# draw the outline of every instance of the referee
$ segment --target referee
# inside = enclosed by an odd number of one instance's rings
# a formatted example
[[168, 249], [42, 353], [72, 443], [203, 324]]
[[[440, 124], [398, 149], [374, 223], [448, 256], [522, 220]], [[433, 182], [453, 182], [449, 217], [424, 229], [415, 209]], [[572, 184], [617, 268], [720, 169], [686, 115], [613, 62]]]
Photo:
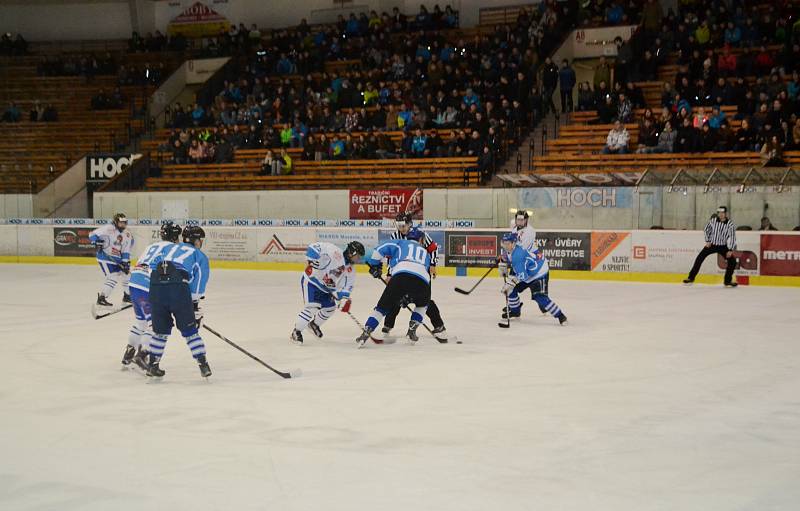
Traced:
[[724, 286], [729, 287], [736, 287], [738, 284], [732, 280], [737, 261], [733, 254], [736, 249], [736, 226], [733, 221], [728, 218], [727, 206], [720, 206], [717, 210], [717, 214], [711, 218], [705, 228], [705, 246], [697, 256], [687, 278], [682, 281], [686, 284], [692, 284], [706, 257], [712, 254], [723, 254], [727, 261], [727, 265], [724, 277]]

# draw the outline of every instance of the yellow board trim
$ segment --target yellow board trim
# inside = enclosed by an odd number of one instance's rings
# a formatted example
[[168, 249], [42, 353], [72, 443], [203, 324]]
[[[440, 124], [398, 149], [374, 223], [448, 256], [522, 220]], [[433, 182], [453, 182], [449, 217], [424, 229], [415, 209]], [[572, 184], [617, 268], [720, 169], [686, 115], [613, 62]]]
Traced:
[[[551, 270], [552, 279], [561, 280], [578, 280], [665, 283], [680, 283], [686, 274], [632, 272], [620, 273], [567, 270]], [[211, 260], [211, 268], [218, 269], [247, 270], [289, 271], [302, 271], [305, 267], [304, 263], [231, 261]], [[96, 264], [96, 260], [91, 257], [20, 256], [0, 256], [0, 263], [92, 265]], [[749, 276], [749, 285], [764, 286], [800, 287], [800, 277], [784, 276]], [[698, 275], [696, 282], [702, 284], [722, 285], [722, 275]], [[467, 277], [480, 277], [486, 272], [486, 268], [467, 268]], [[437, 269], [438, 275], [447, 276], [456, 276], [456, 268], [450, 267], [441, 267]], [[358, 273], [367, 273], [366, 265], [359, 265], [357, 269]], [[497, 272], [492, 272], [489, 277], [498, 277]]]

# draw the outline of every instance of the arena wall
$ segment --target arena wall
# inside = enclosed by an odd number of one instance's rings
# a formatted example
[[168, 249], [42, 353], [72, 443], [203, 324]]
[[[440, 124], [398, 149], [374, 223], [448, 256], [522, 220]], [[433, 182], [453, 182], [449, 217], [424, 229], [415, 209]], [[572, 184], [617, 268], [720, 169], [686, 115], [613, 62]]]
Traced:
[[[537, 242], [550, 263], [554, 278], [678, 283], [686, 274], [703, 243], [703, 231], [629, 230], [540, 230], [537, 234]], [[214, 267], [236, 269], [301, 270], [304, 266], [306, 246], [315, 241], [327, 241], [343, 246], [350, 240], [359, 240], [370, 250], [388, 238], [392, 231], [389, 221], [357, 221], [251, 220], [241, 219], [236, 221], [212, 220], [189, 220], [203, 226], [207, 234], [204, 250], [209, 256]], [[94, 249], [88, 241], [88, 234], [99, 223], [89, 219], [53, 220], [0, 219], [0, 263], [94, 264]], [[782, 232], [741, 232], [737, 234], [740, 266], [736, 271], [739, 284], [800, 286], [800, 233]], [[426, 229], [439, 246], [442, 275], [479, 276], [496, 261], [502, 229], [458, 228], [454, 222], [428, 221]], [[145, 246], [158, 239], [159, 220], [131, 220], [130, 228], [136, 240], [133, 256], [138, 256]], [[724, 272], [724, 260], [711, 257], [706, 262], [698, 279], [701, 283], [720, 283]]]
[[[649, 187], [573, 187], [466, 189], [425, 189], [422, 194], [424, 218], [451, 220], [470, 219], [479, 227], [503, 227], [507, 225], [515, 209], [524, 208], [534, 213], [534, 226], [540, 229], [648, 229], [654, 226], [661, 226], [667, 229], [702, 229], [719, 204], [728, 206], [737, 225], [759, 228], [761, 216], [768, 216], [777, 227], [789, 231], [800, 224], [800, 189], [787, 187], [780, 193], [772, 186], [751, 186], [742, 194], [733, 186], [711, 188], [706, 192], [704, 187]], [[127, 193], [107, 192], [94, 194], [94, 216], [108, 218], [120, 210], [133, 218], [275, 218], [342, 219], [352, 218], [349, 210], [352, 191], [346, 190], [270, 191], [231, 192], [137, 192]], [[169, 209], [178, 206], [186, 207], [186, 215], [165, 214]]]

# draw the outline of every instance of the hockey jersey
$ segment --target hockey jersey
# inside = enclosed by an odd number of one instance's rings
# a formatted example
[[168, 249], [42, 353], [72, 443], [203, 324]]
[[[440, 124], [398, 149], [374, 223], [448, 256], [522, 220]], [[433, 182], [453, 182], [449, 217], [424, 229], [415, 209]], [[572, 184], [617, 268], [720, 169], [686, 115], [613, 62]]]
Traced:
[[355, 272], [351, 265], [346, 262], [342, 250], [333, 244], [325, 242], [317, 242], [308, 246], [306, 253], [308, 264], [305, 271], [307, 279], [317, 288], [333, 295], [339, 300], [349, 298], [352, 292], [355, 281]]
[[175, 243], [163, 241], [149, 245], [137, 266], [137, 272], [142, 262], [149, 268], [150, 272], [157, 269], [158, 264], [164, 261], [170, 262], [176, 267], [189, 275], [189, 285], [193, 301], [197, 301], [205, 294], [206, 286], [210, 276], [208, 257], [200, 250], [188, 243]]
[[521, 228], [517, 227], [514, 219], [511, 220], [511, 232], [517, 233], [517, 243], [523, 247], [526, 251], [531, 251], [537, 248], [535, 244], [536, 236], [536, 232], [530, 224]]
[[383, 260], [388, 258], [389, 262], [390, 271], [393, 276], [403, 273], [406, 273], [417, 276], [427, 283], [430, 283], [430, 273], [431, 257], [426, 248], [416, 241], [403, 239], [397, 239], [388, 241], [377, 247], [373, 252], [370, 258], [366, 263], [370, 266], [377, 266], [382, 264]]
[[117, 264], [130, 261], [130, 255], [134, 242], [134, 238], [129, 230], [120, 231], [112, 224], [107, 224], [99, 227], [92, 231], [89, 236], [90, 241], [95, 244], [102, 243], [102, 247], [97, 253], [97, 259], [107, 261]]
[[135, 267], [131, 271], [129, 286], [144, 291], [149, 292], [150, 278], [151, 269], [150, 262], [155, 255], [161, 252], [164, 247], [171, 243], [166, 241], [160, 241], [152, 244], [146, 247], [139, 258]]
[[528, 251], [517, 243], [514, 249], [508, 256], [511, 268], [513, 269], [516, 278], [523, 282], [530, 282], [545, 277], [549, 272], [549, 266], [547, 261], [543, 254], [537, 250]]

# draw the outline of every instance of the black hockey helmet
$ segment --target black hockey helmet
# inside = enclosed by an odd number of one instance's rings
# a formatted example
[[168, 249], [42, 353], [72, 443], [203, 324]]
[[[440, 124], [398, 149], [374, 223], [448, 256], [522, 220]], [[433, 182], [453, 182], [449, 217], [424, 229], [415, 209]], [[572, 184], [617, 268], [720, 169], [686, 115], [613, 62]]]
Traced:
[[199, 226], [185, 226], [182, 233], [183, 242], [188, 244], [195, 245], [196, 240], [201, 240], [205, 239], [206, 235], [204, 230]]
[[169, 241], [175, 243], [178, 241], [181, 234], [181, 230], [180, 226], [169, 221], [161, 225], [160, 232], [160, 236], [163, 241]]
[[365, 248], [361, 242], [357, 241], [351, 241], [346, 247], [343, 255], [348, 264], [351, 264], [353, 259], [356, 255], [364, 257], [366, 252]]
[[113, 217], [113, 224], [119, 231], [123, 231], [127, 226], [128, 221], [126, 215], [123, 213], [116, 213]]
[[409, 226], [411, 226], [413, 222], [413, 216], [411, 213], [405, 212], [401, 212], [395, 217], [395, 221], [399, 224], [406, 224]]
[[[514, 215], [514, 221], [516, 226], [521, 228], [527, 226], [529, 217], [528, 211], [523, 209], [518, 209]], [[521, 219], [521, 224], [520, 222]]]

